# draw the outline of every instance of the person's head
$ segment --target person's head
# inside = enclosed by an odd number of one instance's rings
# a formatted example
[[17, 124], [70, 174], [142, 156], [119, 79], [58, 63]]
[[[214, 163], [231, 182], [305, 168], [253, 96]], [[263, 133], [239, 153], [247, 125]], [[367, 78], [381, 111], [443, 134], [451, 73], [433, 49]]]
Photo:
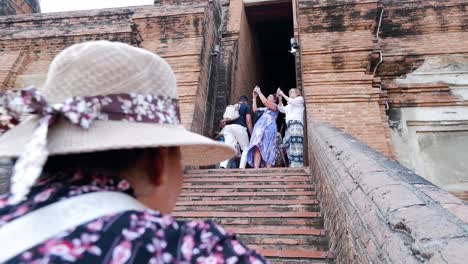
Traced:
[[222, 120], [220, 120], [219, 124], [218, 128], [219, 126], [219, 129], [223, 129], [225, 127], [226, 123], [226, 121]]
[[238, 101], [241, 103], [248, 103], [248, 97], [244, 95], [243, 95], [241, 96], [240, 96]]
[[[165, 212], [171, 211], [180, 192], [182, 184], [182, 174], [181, 170], [183, 165], [210, 165], [232, 157], [236, 151], [224, 144], [186, 130], [181, 123], [175, 75], [170, 66], [162, 58], [151, 52], [122, 43], [105, 41], [91, 41], [70, 46], [58, 54], [51, 63], [45, 84], [40, 91], [31, 89], [22, 91], [30, 96], [43, 99], [45, 109], [49, 109], [51, 104], [55, 105], [53, 113], [40, 110], [33, 112], [34, 116], [23, 122], [0, 137], [0, 157], [29, 157], [33, 160], [24, 167], [34, 167], [27, 174], [15, 173], [12, 178], [10, 202], [17, 203], [27, 195], [32, 184], [36, 181], [45, 165], [48, 170], [63, 168], [61, 161], [67, 160], [67, 164], [76, 164], [91, 168], [98, 165], [110, 170], [129, 181], [139, 199], [151, 208]], [[48, 132], [47, 137], [34, 137], [34, 149], [24, 153], [22, 151], [32, 136], [37, 134], [37, 129]], [[101, 162], [107, 166], [96, 164], [93, 160]], [[44, 164], [48, 154], [50, 155], [48, 163]], [[53, 120], [53, 126], [49, 126], [49, 120]]]
[[301, 96], [301, 93], [299, 89], [295, 88], [291, 88], [289, 91], [289, 97], [294, 98], [299, 97], [297, 96]]
[[44, 175], [48, 175], [61, 172], [79, 169], [83, 169], [90, 173], [107, 173], [109, 177], [116, 176], [121, 177], [128, 181], [134, 190], [137, 198], [144, 204], [153, 209], [166, 213], [170, 213], [175, 206], [182, 189], [183, 181], [183, 176], [181, 158], [180, 147], [161, 147], [155, 148], [116, 150], [80, 154], [64, 155], [59, 155], [50, 157], [44, 167]]
[[268, 94], [267, 100], [274, 103], [277, 103], [277, 98], [275, 94], [270, 94], [269, 96]]

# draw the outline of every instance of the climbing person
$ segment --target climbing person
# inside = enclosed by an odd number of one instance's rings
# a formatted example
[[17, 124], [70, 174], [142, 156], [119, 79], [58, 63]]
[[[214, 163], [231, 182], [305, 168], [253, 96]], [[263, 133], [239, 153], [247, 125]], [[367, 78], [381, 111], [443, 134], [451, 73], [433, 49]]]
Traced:
[[[276, 103], [277, 97], [273, 94], [271, 94], [266, 98], [261, 91], [260, 87], [256, 86], [252, 94], [253, 98], [252, 108], [254, 112], [260, 109], [264, 112], [254, 126], [252, 136], [247, 151], [247, 160], [250, 166], [255, 168], [266, 167], [271, 167], [275, 164], [276, 154], [276, 136], [277, 128], [276, 121], [278, 114], [278, 107]], [[257, 97], [259, 97], [265, 107], [257, 107]]]
[[[246, 160], [247, 160], [245, 151], [248, 146], [249, 142], [249, 133], [252, 134], [252, 111], [248, 103], [248, 97], [244, 95], [239, 98], [238, 102], [239, 108], [239, 117], [234, 120], [222, 120], [222, 122], [226, 122], [223, 132], [225, 143], [233, 148], [238, 144], [242, 152], [240, 161], [239, 168], [246, 168]], [[221, 168], [227, 168], [229, 161], [229, 159], [221, 162], [220, 165]]]
[[11, 188], [8, 194], [0, 197], [0, 263], [267, 263], [264, 258], [248, 248], [233, 235], [211, 221], [177, 221], [170, 215], [181, 193], [183, 181], [182, 165], [205, 165], [214, 164], [233, 155], [235, 151], [227, 145], [188, 131], [181, 125], [175, 75], [169, 65], [154, 53], [122, 43], [103, 41], [94, 41], [73, 45], [60, 52], [50, 64], [46, 82], [41, 90], [30, 88], [16, 92], [10, 91], [0, 95], [2, 113], [14, 119], [26, 113], [34, 115], [0, 136], [0, 158], [13, 156], [16, 160], [11, 181]]
[[[304, 100], [299, 89], [293, 88], [289, 90], [289, 96], [286, 96], [282, 90], [278, 87], [277, 93], [279, 97], [279, 104], [278, 108], [280, 112], [284, 112], [287, 126], [286, 132], [283, 141], [287, 154], [289, 163], [289, 167], [303, 167], [304, 165]], [[287, 105], [283, 106], [283, 98], [287, 101]]]

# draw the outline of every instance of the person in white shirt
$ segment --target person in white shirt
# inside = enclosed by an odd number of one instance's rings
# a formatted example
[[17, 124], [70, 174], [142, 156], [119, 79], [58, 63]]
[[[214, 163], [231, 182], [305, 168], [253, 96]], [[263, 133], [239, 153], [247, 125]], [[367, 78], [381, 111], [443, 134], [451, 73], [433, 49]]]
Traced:
[[[280, 99], [278, 110], [286, 115], [285, 120], [286, 118], [287, 130], [283, 141], [288, 157], [289, 163], [289, 167], [304, 167], [304, 109], [305, 111], [304, 100], [299, 89], [294, 88], [289, 90], [289, 96], [286, 96], [282, 90], [278, 87], [277, 94]], [[287, 101], [287, 105], [283, 106], [283, 98]]]
[[[242, 153], [239, 168], [245, 168], [247, 161], [247, 152], [245, 152], [249, 144], [249, 137], [248, 133], [252, 134], [252, 111], [249, 105], [247, 96], [244, 95], [239, 98], [239, 118], [233, 121], [221, 120], [226, 122], [223, 132], [225, 143], [229, 145], [235, 149], [238, 143], [242, 151]], [[230, 160], [226, 160], [220, 163], [220, 168], [227, 168], [229, 161]]]

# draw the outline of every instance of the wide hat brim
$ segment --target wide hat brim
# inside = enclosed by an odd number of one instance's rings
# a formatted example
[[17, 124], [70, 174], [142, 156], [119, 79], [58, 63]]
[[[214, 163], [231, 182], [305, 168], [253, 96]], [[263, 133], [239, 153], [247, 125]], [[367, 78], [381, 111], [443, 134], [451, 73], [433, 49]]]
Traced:
[[[169, 125], [145, 123], [116, 121], [94, 121], [89, 129], [84, 129], [72, 124], [65, 120], [60, 119], [49, 128], [47, 143], [49, 155], [60, 155], [95, 152], [120, 149], [149, 148], [179, 146], [181, 149], [183, 165], [196, 166], [210, 165], [218, 163], [231, 157], [235, 154], [235, 150], [224, 143], [215, 141], [187, 130], [181, 125]], [[18, 157], [23, 153], [24, 147], [31, 138], [39, 120], [39, 116], [33, 116], [7, 132], [0, 137], [0, 157]]]

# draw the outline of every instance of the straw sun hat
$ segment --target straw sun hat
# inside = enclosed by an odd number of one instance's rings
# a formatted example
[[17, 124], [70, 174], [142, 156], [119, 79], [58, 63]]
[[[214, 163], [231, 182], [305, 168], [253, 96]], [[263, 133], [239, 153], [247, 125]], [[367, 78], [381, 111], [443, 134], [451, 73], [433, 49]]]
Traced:
[[[121, 43], [105, 41], [94, 41], [72, 45], [57, 55], [50, 65], [45, 85], [38, 91], [29, 94], [23, 98], [37, 98], [39, 93], [49, 107], [43, 109], [60, 109], [53, 124], [45, 128], [45, 132], [38, 131], [38, 125], [44, 118], [44, 114], [36, 114], [10, 130], [0, 137], [0, 157], [15, 157], [29, 155], [39, 155], [36, 153], [23, 153], [28, 150], [27, 146], [40, 133], [44, 134], [46, 158], [50, 155], [84, 153], [118, 149], [172, 146], [181, 146], [183, 165], [210, 165], [226, 159], [234, 155], [234, 150], [227, 145], [186, 130], [180, 123], [175, 76], [169, 65], [160, 57], [146, 50]], [[87, 120], [80, 119], [74, 124], [70, 120], [77, 119], [76, 114], [64, 115], [60, 111], [68, 108], [62, 106], [72, 98], [95, 98], [84, 104], [74, 103], [73, 109], [79, 109], [91, 115], [94, 113], [85, 107], [101, 110], [100, 106], [90, 105], [92, 100], [105, 103], [106, 99], [98, 96], [117, 95], [114, 101], [122, 103], [124, 111], [116, 114], [110, 113], [114, 118], [97, 118], [88, 124]], [[132, 99], [135, 104], [135, 97], [143, 100], [143, 106], [137, 102], [137, 106], [156, 111], [142, 118], [137, 107], [129, 118], [125, 117], [125, 106], [130, 110]], [[42, 144], [35, 142], [36, 146]]]

